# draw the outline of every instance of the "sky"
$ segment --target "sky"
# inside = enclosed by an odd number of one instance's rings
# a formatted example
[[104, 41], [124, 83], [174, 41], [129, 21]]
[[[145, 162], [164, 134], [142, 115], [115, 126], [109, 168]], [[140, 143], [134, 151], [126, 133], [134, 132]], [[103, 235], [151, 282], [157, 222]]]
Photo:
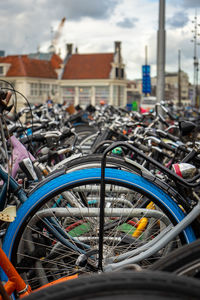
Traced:
[[[47, 52], [52, 40], [55, 36], [62, 18], [67, 18], [57, 40], [57, 51], [60, 51], [62, 59], [66, 54], [66, 44], [72, 43], [74, 49], [77, 48], [79, 53], [99, 53], [114, 52], [114, 41], [121, 41], [122, 55], [125, 65], [127, 78], [131, 80], [142, 77], [142, 67], [145, 63], [145, 47], [147, 47], [147, 61], [151, 68], [151, 76], [156, 76], [157, 37], [159, 14], [159, 0], [49, 0], [0, 0], [0, 13], [1, 23], [0, 30], [1, 42], [0, 50], [4, 50], [6, 55], [23, 54], [35, 53], [38, 49], [42, 52]], [[194, 28], [195, 12], [197, 15], [197, 23], [200, 24], [200, 0], [165, 0], [166, 59], [165, 68], [166, 72], [177, 72], [178, 68], [178, 55], [179, 49], [181, 54], [181, 69], [189, 75], [190, 82], [193, 83], [193, 68], [194, 42], [192, 42], [194, 35]], [[200, 46], [197, 46], [197, 56], [200, 57]], [[198, 33], [200, 33], [200, 26], [198, 26]], [[200, 35], [197, 40], [200, 44]]]

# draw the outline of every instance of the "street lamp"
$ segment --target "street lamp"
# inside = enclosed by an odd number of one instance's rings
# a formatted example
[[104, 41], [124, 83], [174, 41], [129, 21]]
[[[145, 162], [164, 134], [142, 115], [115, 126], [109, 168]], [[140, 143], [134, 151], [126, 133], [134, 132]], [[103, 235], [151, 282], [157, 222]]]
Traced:
[[191, 22], [194, 24], [194, 30], [191, 31], [194, 33], [193, 39], [190, 41], [194, 43], [194, 58], [193, 56], [194, 63], [193, 61], [194, 67], [194, 74], [193, 99], [193, 106], [194, 104], [196, 108], [199, 108], [198, 90], [198, 77], [199, 65], [197, 51], [197, 46], [200, 45], [197, 40], [199, 35], [200, 35], [198, 32], [198, 26], [200, 26], [197, 21], [197, 11], [195, 11], [195, 14], [194, 21]]
[[165, 0], [160, 0], [159, 3], [159, 28], [157, 38], [157, 96], [157, 102], [159, 103], [164, 100], [165, 100], [165, 50], [165, 35], [166, 37], [165, 30]]

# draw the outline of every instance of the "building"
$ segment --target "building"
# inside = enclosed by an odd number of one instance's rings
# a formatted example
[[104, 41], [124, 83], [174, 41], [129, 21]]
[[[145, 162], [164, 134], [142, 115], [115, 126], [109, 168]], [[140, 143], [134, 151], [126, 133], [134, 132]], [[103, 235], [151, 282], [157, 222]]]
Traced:
[[[178, 105], [179, 103], [179, 88], [180, 90], [180, 100], [182, 105], [185, 106], [190, 106], [191, 104], [191, 98], [189, 94], [190, 88], [189, 78], [187, 74], [185, 72], [181, 71], [180, 72], [180, 82], [179, 80], [179, 76], [178, 72], [168, 73], [165, 74], [165, 99], [162, 100], [168, 100], [173, 101], [174, 105]], [[152, 96], [156, 96], [157, 77], [153, 77], [152, 79], [151, 77], [152, 91]]]
[[0, 56], [0, 87], [11, 87], [6, 82], [11, 83], [15, 90], [21, 93], [16, 95], [17, 97], [17, 104], [18, 108], [22, 107], [26, 101], [21, 95], [21, 94], [25, 96], [30, 103], [42, 103], [49, 97], [59, 98], [58, 74], [61, 67], [62, 61], [59, 56], [53, 53], [48, 53], [44, 54], [40, 53], [25, 55], [18, 55]]
[[110, 53], [101, 53], [79, 54], [77, 49], [75, 53], [72, 52], [73, 44], [67, 44], [67, 55], [64, 61], [64, 67], [60, 79], [61, 96], [63, 100], [70, 104], [79, 104], [84, 107], [89, 104], [95, 105], [100, 103], [101, 99], [106, 103], [118, 106], [125, 106], [127, 101], [126, 87], [127, 83], [125, 72], [125, 66], [121, 54], [121, 42], [115, 42], [114, 52]]
[[[98, 105], [102, 100], [107, 103], [119, 106], [125, 106], [127, 101], [126, 88], [127, 80], [126, 82], [125, 67], [121, 53], [121, 42], [114, 42], [114, 51], [111, 53], [101, 53], [79, 54], [77, 50], [73, 54], [73, 44], [67, 44], [67, 54], [64, 61], [50, 49], [50, 53], [35, 53], [27, 55], [18, 55], [0, 56], [0, 63], [0, 86], [3, 87], [7, 86], [6, 81], [10, 82], [14, 88], [26, 97], [30, 103], [44, 103], [49, 96], [56, 102], [72, 104], [76, 105], [79, 104], [83, 106], [89, 104]], [[25, 101], [19, 94], [18, 99], [18, 108], [24, 105]]]

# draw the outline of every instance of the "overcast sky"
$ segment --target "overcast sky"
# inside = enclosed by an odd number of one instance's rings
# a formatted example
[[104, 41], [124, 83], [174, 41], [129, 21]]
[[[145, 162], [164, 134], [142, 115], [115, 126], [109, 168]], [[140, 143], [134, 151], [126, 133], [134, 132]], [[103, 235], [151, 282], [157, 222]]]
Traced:
[[[129, 79], [141, 78], [141, 67], [145, 62], [145, 44], [148, 48], [148, 62], [151, 66], [151, 75], [156, 76], [156, 58], [159, 0], [50, 0], [0, 0], [0, 10], [1, 24], [0, 28], [1, 44], [0, 49], [5, 50], [6, 55], [13, 54], [25, 54], [36, 52], [39, 46], [40, 51], [47, 51], [58, 27], [62, 18], [66, 18], [57, 46], [60, 50], [63, 58], [65, 56], [66, 43], [71, 43], [78, 48], [79, 53], [113, 52], [114, 48], [114, 41], [122, 41], [122, 53], [126, 68], [126, 74]], [[193, 36], [195, 9], [197, 9], [197, 19], [200, 24], [200, 0], [166, 0], [165, 4], [166, 12], [166, 71], [175, 72], [178, 70], [178, 50], [181, 50], [181, 69], [189, 74], [191, 83], [193, 83], [193, 65], [194, 45], [191, 41]], [[200, 57], [200, 45], [198, 48], [198, 57]]]

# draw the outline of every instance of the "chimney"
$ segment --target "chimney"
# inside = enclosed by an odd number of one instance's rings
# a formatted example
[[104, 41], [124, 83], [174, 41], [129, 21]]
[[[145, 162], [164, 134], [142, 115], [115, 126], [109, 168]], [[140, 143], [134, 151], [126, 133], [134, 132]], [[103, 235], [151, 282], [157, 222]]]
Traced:
[[117, 54], [118, 62], [119, 63], [121, 63], [121, 42], [119, 41], [115, 41], [115, 54]]
[[72, 55], [73, 44], [67, 44], [66, 46], [67, 52], [67, 56]]
[[117, 53], [118, 52], [121, 56], [121, 41], [115, 41], [115, 53]]

